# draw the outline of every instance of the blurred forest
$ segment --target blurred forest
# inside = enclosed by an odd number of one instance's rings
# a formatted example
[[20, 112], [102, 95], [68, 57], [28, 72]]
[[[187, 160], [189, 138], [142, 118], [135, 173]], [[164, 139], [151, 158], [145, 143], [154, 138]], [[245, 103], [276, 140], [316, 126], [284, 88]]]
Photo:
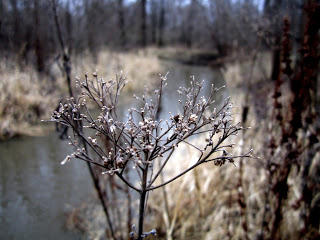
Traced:
[[[32, 95], [44, 96], [57, 93], [56, 98], [65, 88], [63, 75], [69, 72], [68, 82], [78, 74], [95, 69], [106, 69], [106, 66], [110, 67], [108, 71], [117, 71], [126, 68], [137, 69], [129, 64], [123, 64], [125, 58], [131, 62], [125, 53], [131, 52], [146, 49], [153, 61], [150, 72], [161, 72], [158, 59], [172, 59], [183, 63], [221, 66], [227, 61], [245, 59], [260, 52], [271, 53], [272, 57], [269, 62], [272, 66], [270, 78], [275, 80], [280, 70], [281, 59], [281, 39], [283, 16], [290, 18], [290, 36], [293, 58], [298, 60], [299, 50], [303, 39], [305, 19], [303, 7], [308, 1], [300, 0], [157, 0], [53, 0], [0, 0], [0, 25], [1, 71], [5, 76], [1, 86], [9, 96], [2, 96], [1, 101], [0, 117], [4, 119], [0, 127], [1, 136], [12, 135], [19, 131], [8, 117], [14, 115], [13, 120], [19, 124], [27, 122], [33, 123], [48, 111], [31, 95], [28, 99], [14, 98], [19, 93], [9, 94], [17, 88], [24, 89], [24, 98], [33, 85]], [[25, 102], [31, 109], [28, 114], [13, 110], [20, 107], [20, 103]], [[25, 84], [21, 82], [22, 75], [27, 79], [23, 80]], [[152, 62], [145, 57], [146, 62]]]
[[[190, 48], [215, 49], [220, 56], [224, 56], [233, 52], [242, 50], [247, 53], [253, 51], [256, 45], [257, 38], [263, 38], [263, 49], [270, 49], [278, 44], [281, 34], [282, 17], [286, 14], [291, 18], [291, 31], [295, 43], [301, 39], [303, 21], [302, 12], [303, 0], [274, 0], [241, 0], [237, 1], [227, 0], [143, 0], [139, 1], [113, 0], [66, 0], [56, 1], [58, 15], [65, 44], [69, 54], [78, 54], [88, 50], [94, 57], [100, 49], [106, 47], [122, 51], [139, 47], [156, 46], [183, 46]], [[1, 17], [0, 28], [1, 50], [3, 58], [15, 56], [20, 66], [31, 62], [39, 72], [48, 71], [50, 64], [57, 56], [60, 50], [52, 8], [52, 1], [34, 0], [2, 0], [0, 4]]]
[[[144, 86], [157, 86], [157, 75], [167, 71], [166, 66], [174, 62], [188, 67], [199, 66], [218, 72], [226, 83], [227, 91], [236, 107], [233, 111], [236, 120], [246, 129], [233, 140], [236, 144], [235, 155], [240, 155], [252, 147], [255, 155], [250, 160], [241, 158], [233, 164], [212, 165], [201, 166], [184, 178], [167, 186], [163, 191], [155, 191], [150, 194], [146, 229], [157, 228], [158, 239], [250, 239], [255, 240], [306, 239], [315, 240], [320, 238], [320, 118], [319, 56], [320, 0], [0, 0], [0, 140], [7, 140], [18, 135], [40, 135], [44, 132], [38, 121], [47, 119], [64, 96], [75, 96], [79, 93], [76, 87], [75, 77], [89, 71], [94, 78], [98, 74], [106, 79], [113, 78], [117, 72], [123, 71], [131, 81], [124, 95], [141, 92]], [[72, 211], [67, 222], [68, 227], [79, 231], [89, 239], [128, 239], [134, 217], [131, 211], [132, 196], [126, 186], [119, 184], [110, 176], [101, 176], [100, 171], [87, 164], [99, 199]], [[175, 156], [176, 162], [169, 165], [175, 170], [177, 165], [188, 167], [185, 161], [186, 151], [191, 160], [195, 152], [185, 147]], [[61, 138], [65, 137], [67, 129], [57, 129]]]

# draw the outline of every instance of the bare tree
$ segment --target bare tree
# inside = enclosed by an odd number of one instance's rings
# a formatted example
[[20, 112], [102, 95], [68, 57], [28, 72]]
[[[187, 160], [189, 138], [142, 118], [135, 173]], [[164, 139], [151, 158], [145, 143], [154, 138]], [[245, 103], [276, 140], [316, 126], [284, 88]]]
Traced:
[[152, 44], [154, 44], [156, 43], [157, 35], [158, 16], [158, 2], [155, 0], [151, 0], [150, 3], [151, 12], [150, 15], [151, 21], [150, 21], [151, 39]]
[[38, 26], [34, 28], [35, 34], [35, 40], [34, 45], [36, 55], [37, 63], [37, 69], [39, 72], [43, 72], [44, 68], [44, 64], [43, 49], [39, 31], [40, 31], [39, 26], [41, 26], [39, 14], [39, 1], [41, 0], [35, 0], [33, 1], [34, 5], [34, 26]]
[[188, 48], [192, 47], [193, 42], [193, 38], [194, 32], [193, 34], [194, 28], [194, 24], [195, 24], [194, 20], [196, 13], [197, 0], [191, 0], [191, 2], [189, 8], [187, 20], [187, 31], [185, 37], [186, 35], [186, 44]]
[[273, 39], [271, 48], [272, 47], [273, 48], [272, 55], [272, 63], [271, 80], [276, 81], [280, 73], [280, 68], [279, 68], [281, 60], [281, 25], [278, 23], [282, 21], [279, 19], [280, 15], [280, 11], [282, 3], [282, 0], [275, 1], [273, 0], [265, 0], [264, 5], [264, 13], [265, 17], [269, 23], [268, 25], [267, 23], [268, 28], [272, 31]]
[[160, 0], [160, 12], [159, 21], [159, 25], [158, 29], [159, 27], [158, 33], [159, 31], [158, 38], [158, 46], [161, 47], [164, 45], [163, 34], [164, 34], [165, 20], [165, 0]]
[[122, 47], [125, 47], [127, 41], [126, 36], [125, 24], [124, 15], [124, 11], [123, 0], [118, 0], [118, 21], [120, 32], [120, 42]]
[[73, 45], [73, 22], [72, 15], [70, 7], [70, 0], [67, 0], [66, 4], [65, 15], [66, 30], [67, 40], [67, 44], [69, 55], [73, 54], [72, 53], [72, 50], [74, 46]]
[[140, 22], [140, 45], [143, 47], [145, 47], [147, 43], [146, 25], [146, 0], [140, 0], [140, 15], [141, 13]]
[[18, 7], [18, 0], [10, 0], [10, 4], [12, 9], [13, 27], [13, 33], [11, 39], [15, 46], [18, 46], [18, 50], [20, 46], [20, 39], [21, 41], [20, 35], [21, 31], [20, 22], [21, 24], [20, 13]]

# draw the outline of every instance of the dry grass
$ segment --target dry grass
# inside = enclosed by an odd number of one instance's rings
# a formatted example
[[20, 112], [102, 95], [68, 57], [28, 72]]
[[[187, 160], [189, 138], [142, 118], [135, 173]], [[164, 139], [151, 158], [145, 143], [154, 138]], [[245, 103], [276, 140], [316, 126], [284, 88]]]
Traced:
[[[272, 106], [271, 87], [270, 83], [266, 82], [264, 75], [270, 71], [270, 67], [267, 63], [270, 56], [267, 56], [265, 60], [264, 57], [258, 58], [252, 74], [251, 82], [252, 86], [250, 98], [252, 102], [247, 122], [251, 129], [247, 130], [245, 136], [240, 136], [232, 141], [240, 143], [240, 147], [233, 151], [240, 152], [252, 147], [255, 153], [260, 159], [245, 160], [243, 175], [243, 185], [240, 190], [238, 186], [239, 174], [239, 161], [233, 166], [229, 164], [222, 167], [218, 167], [211, 164], [203, 166], [185, 176], [179, 181], [169, 184], [166, 188], [169, 206], [169, 210], [166, 214], [164, 203], [164, 196], [160, 189], [151, 195], [150, 206], [152, 217], [151, 223], [157, 223], [156, 227], [160, 233], [160, 239], [203, 239], [207, 240], [222, 239], [245, 239], [245, 233], [241, 224], [243, 220], [240, 215], [240, 207], [238, 203], [238, 193], [242, 190], [247, 205], [246, 214], [248, 225], [248, 239], [256, 239], [260, 232], [262, 216], [265, 205], [265, 192], [267, 176], [264, 165], [267, 160], [268, 128], [270, 124], [271, 113], [270, 109], [263, 108], [265, 118], [262, 119], [258, 108], [262, 105], [255, 103], [260, 101], [266, 106]], [[243, 63], [229, 64], [224, 72], [231, 98], [238, 106], [235, 110], [236, 121], [240, 121], [242, 107], [248, 101], [246, 88], [248, 79], [248, 70], [252, 65], [250, 61]], [[298, 239], [301, 222], [300, 213], [291, 206], [300, 198], [300, 181], [296, 171], [292, 171], [289, 179], [290, 187], [289, 198], [283, 209], [285, 213], [281, 229], [282, 239]], [[178, 171], [177, 166], [185, 167], [193, 161], [195, 152], [189, 146], [183, 146], [175, 157], [171, 171]], [[254, 102], [251, 98], [256, 98], [260, 91], [265, 92]], [[277, 158], [281, 159], [281, 149], [278, 150]], [[168, 176], [175, 174], [168, 171]]]
[[[180, 180], [171, 184], [166, 188], [169, 205], [169, 220], [164, 209], [163, 203], [164, 199], [161, 190], [156, 191], [151, 195], [150, 204], [153, 213], [154, 212], [152, 223], [157, 223], [157, 227], [163, 234], [172, 227], [172, 239], [225, 239], [229, 230], [233, 235], [233, 239], [238, 239], [242, 235], [238, 217], [239, 209], [237, 205], [237, 191], [236, 186], [238, 178], [238, 164], [236, 161], [235, 166], [230, 164], [220, 167], [218, 167], [213, 164], [207, 164], [186, 175]], [[252, 205], [258, 204], [262, 209], [263, 204], [257, 197], [260, 192], [256, 190], [263, 184], [264, 176], [257, 173], [253, 162], [248, 162], [245, 172], [246, 183], [254, 182], [256, 186], [250, 186], [250, 192], [257, 196], [251, 196]], [[173, 171], [179, 172], [176, 166], [186, 167], [196, 158], [195, 153], [189, 146], [182, 146], [175, 157], [171, 167], [167, 167]], [[165, 174], [175, 175], [169, 171]], [[257, 177], [252, 182], [253, 175]], [[194, 141], [201, 141], [200, 138]]]
[[45, 82], [39, 80], [38, 74], [31, 68], [27, 68], [22, 71], [15, 67], [9, 67], [2, 62], [0, 65], [0, 72], [2, 79], [0, 83], [0, 138], [9, 138], [15, 135], [26, 134], [28, 135], [39, 134], [40, 128], [33, 126], [38, 123], [40, 118], [46, 115], [52, 108], [52, 102], [56, 100], [56, 96], [52, 94], [48, 94]]
[[251, 81], [253, 83], [259, 82], [259, 81], [268, 79], [268, 76], [270, 76], [271, 68], [271, 53], [267, 52], [258, 52], [260, 53], [253, 54], [245, 60], [240, 59], [230, 63], [226, 63], [225, 68], [223, 72], [226, 80], [227, 80], [228, 87], [234, 88], [236, 87], [247, 86], [248, 81]]
[[[149, 230], [156, 227], [158, 234], [158, 239], [210, 240], [227, 239], [244, 239], [244, 234], [241, 224], [241, 219], [239, 216], [240, 208], [238, 204], [238, 190], [237, 186], [239, 173], [239, 163], [235, 161], [235, 165], [230, 164], [218, 167], [213, 164], [207, 164], [202, 166], [187, 174], [182, 178], [168, 185], [165, 189], [167, 193], [169, 206], [169, 212], [165, 211], [164, 198], [162, 189], [155, 190], [150, 195], [149, 206], [147, 210], [147, 219], [145, 228]], [[260, 160], [252, 159], [246, 161], [243, 175], [244, 183], [242, 191], [246, 197], [247, 209], [247, 214], [249, 223], [250, 239], [255, 239], [260, 229], [262, 216], [262, 212], [264, 207], [264, 196], [265, 182], [267, 177], [262, 165], [263, 158]], [[290, 180], [291, 190], [289, 203], [285, 210], [285, 216], [283, 230], [284, 239], [296, 239], [297, 233], [299, 229], [300, 220], [298, 212], [293, 210], [291, 206], [299, 197], [299, 183], [295, 175], [291, 175]], [[97, 203], [96, 205], [82, 209], [81, 218], [86, 224], [87, 228], [85, 234], [88, 239], [97, 239], [96, 236], [103, 237], [103, 230], [106, 225], [104, 214], [103, 216], [101, 206]], [[189, 146], [185, 145], [181, 145], [168, 168], [169, 170], [164, 174], [168, 177], [175, 175], [175, 173], [181, 171], [176, 167], [185, 168], [191, 164], [193, 160], [197, 159], [197, 153]], [[262, 144], [266, 135], [263, 129], [254, 128], [249, 131], [244, 143], [253, 145], [260, 156], [263, 151]], [[241, 141], [241, 135], [238, 139], [234, 139], [234, 142]], [[252, 137], [251, 135], [255, 135], [255, 142], [251, 141]], [[202, 142], [200, 138], [193, 140]], [[241, 151], [240, 147], [234, 151]]]
[[[53, 63], [48, 70], [48, 74], [39, 75], [32, 67], [28, 66], [21, 69], [16, 66], [14, 61], [6, 60], [0, 61], [0, 73], [2, 79], [0, 83], [0, 139], [5, 139], [10, 138], [16, 135], [37, 135], [43, 133], [43, 128], [39, 127], [40, 119], [47, 119], [59, 100], [63, 96], [67, 96], [67, 87], [65, 83], [65, 79], [59, 68], [58, 63]], [[115, 73], [123, 71], [129, 81], [126, 91], [131, 92], [141, 89], [145, 86], [150, 86], [158, 79], [156, 75], [161, 72], [161, 67], [154, 50], [148, 50], [142, 51], [119, 53], [105, 50], [99, 52], [96, 63], [89, 54], [82, 56], [73, 59], [72, 73], [74, 77], [78, 75], [81, 76], [87, 71], [89, 72], [98, 71], [99, 75], [107, 79], [115, 78]]]
[[128, 52], [114, 52], [106, 50], [100, 52], [97, 57], [96, 62], [92, 60], [92, 57], [86, 54], [82, 57], [77, 58], [75, 61], [75, 66], [73, 71], [75, 75], [81, 75], [85, 72], [91, 72], [96, 71], [99, 76], [103, 76], [106, 80], [115, 78], [115, 73], [120, 73], [118, 72], [123, 71], [124, 75], [127, 76], [128, 84], [125, 89], [125, 91], [130, 92], [135, 92], [142, 89], [146, 86], [149, 87], [153, 85], [158, 78], [158, 74], [162, 72], [162, 68], [156, 54], [157, 53], [156, 49], [139, 50]]

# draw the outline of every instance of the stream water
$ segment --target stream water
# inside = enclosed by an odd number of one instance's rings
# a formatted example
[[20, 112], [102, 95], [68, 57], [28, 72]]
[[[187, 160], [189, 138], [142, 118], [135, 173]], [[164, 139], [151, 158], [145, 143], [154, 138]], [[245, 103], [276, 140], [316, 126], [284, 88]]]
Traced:
[[[73, 208], [78, 206], [94, 195], [94, 191], [85, 162], [80, 162], [72, 161], [65, 166], [61, 166], [60, 162], [71, 150], [67, 144], [58, 139], [56, 133], [51, 133], [50, 135], [41, 137], [25, 137], [11, 140], [6, 142], [0, 143], [0, 239], [79, 239], [82, 235], [67, 230], [66, 225], [66, 216]], [[169, 111], [174, 112], [178, 108], [178, 103], [176, 97], [176, 91], [179, 86], [185, 86], [189, 84], [190, 80], [190, 75], [194, 75], [196, 79], [205, 80], [205, 84], [209, 86], [213, 83], [218, 87], [224, 85], [224, 82], [219, 71], [211, 69], [207, 67], [191, 66], [186, 66], [171, 62], [164, 62], [164, 69], [169, 72], [168, 79], [168, 84], [163, 100], [161, 118], [166, 118]], [[219, 95], [217, 102], [227, 96], [227, 92], [223, 91]], [[130, 106], [126, 106], [119, 110], [123, 112]]]

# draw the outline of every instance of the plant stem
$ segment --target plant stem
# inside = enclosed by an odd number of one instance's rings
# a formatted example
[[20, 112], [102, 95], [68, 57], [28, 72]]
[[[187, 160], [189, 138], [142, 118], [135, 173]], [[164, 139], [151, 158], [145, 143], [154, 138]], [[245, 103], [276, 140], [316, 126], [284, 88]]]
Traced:
[[146, 193], [148, 193], [144, 190], [143, 190], [140, 195], [140, 199], [139, 214], [139, 223], [138, 236], [138, 240], [142, 240], [143, 229], [144, 215], [145, 205]]
[[138, 240], [142, 240], [143, 238], [143, 228], [144, 218], [145, 206], [147, 190], [147, 183], [148, 167], [148, 163], [144, 169], [143, 168], [142, 184], [142, 188], [140, 193], [140, 197], [139, 214], [139, 221], [138, 236]]
[[110, 229], [110, 234], [111, 232], [112, 239], [116, 239], [111, 219], [106, 203], [104, 199], [103, 193], [101, 187], [99, 183], [99, 179], [96, 177], [92, 168], [92, 167], [88, 161], [87, 164], [89, 171], [90, 175], [92, 179], [97, 193], [101, 204], [103, 208], [104, 212], [106, 216], [107, 222]]
[[[107, 206], [106, 202], [104, 198], [103, 192], [99, 182], [99, 178], [95, 175], [94, 170], [90, 163], [88, 161], [87, 163], [88, 169], [92, 180], [97, 193], [101, 204], [103, 208], [104, 212], [106, 216], [107, 222], [109, 226], [112, 239], [116, 239], [111, 219]], [[82, 142], [83, 147], [84, 146], [86, 154], [88, 154], [88, 151], [86, 141], [85, 143], [84, 138], [81, 138]], [[78, 130], [81, 132], [82, 132], [82, 125], [81, 125]]]

